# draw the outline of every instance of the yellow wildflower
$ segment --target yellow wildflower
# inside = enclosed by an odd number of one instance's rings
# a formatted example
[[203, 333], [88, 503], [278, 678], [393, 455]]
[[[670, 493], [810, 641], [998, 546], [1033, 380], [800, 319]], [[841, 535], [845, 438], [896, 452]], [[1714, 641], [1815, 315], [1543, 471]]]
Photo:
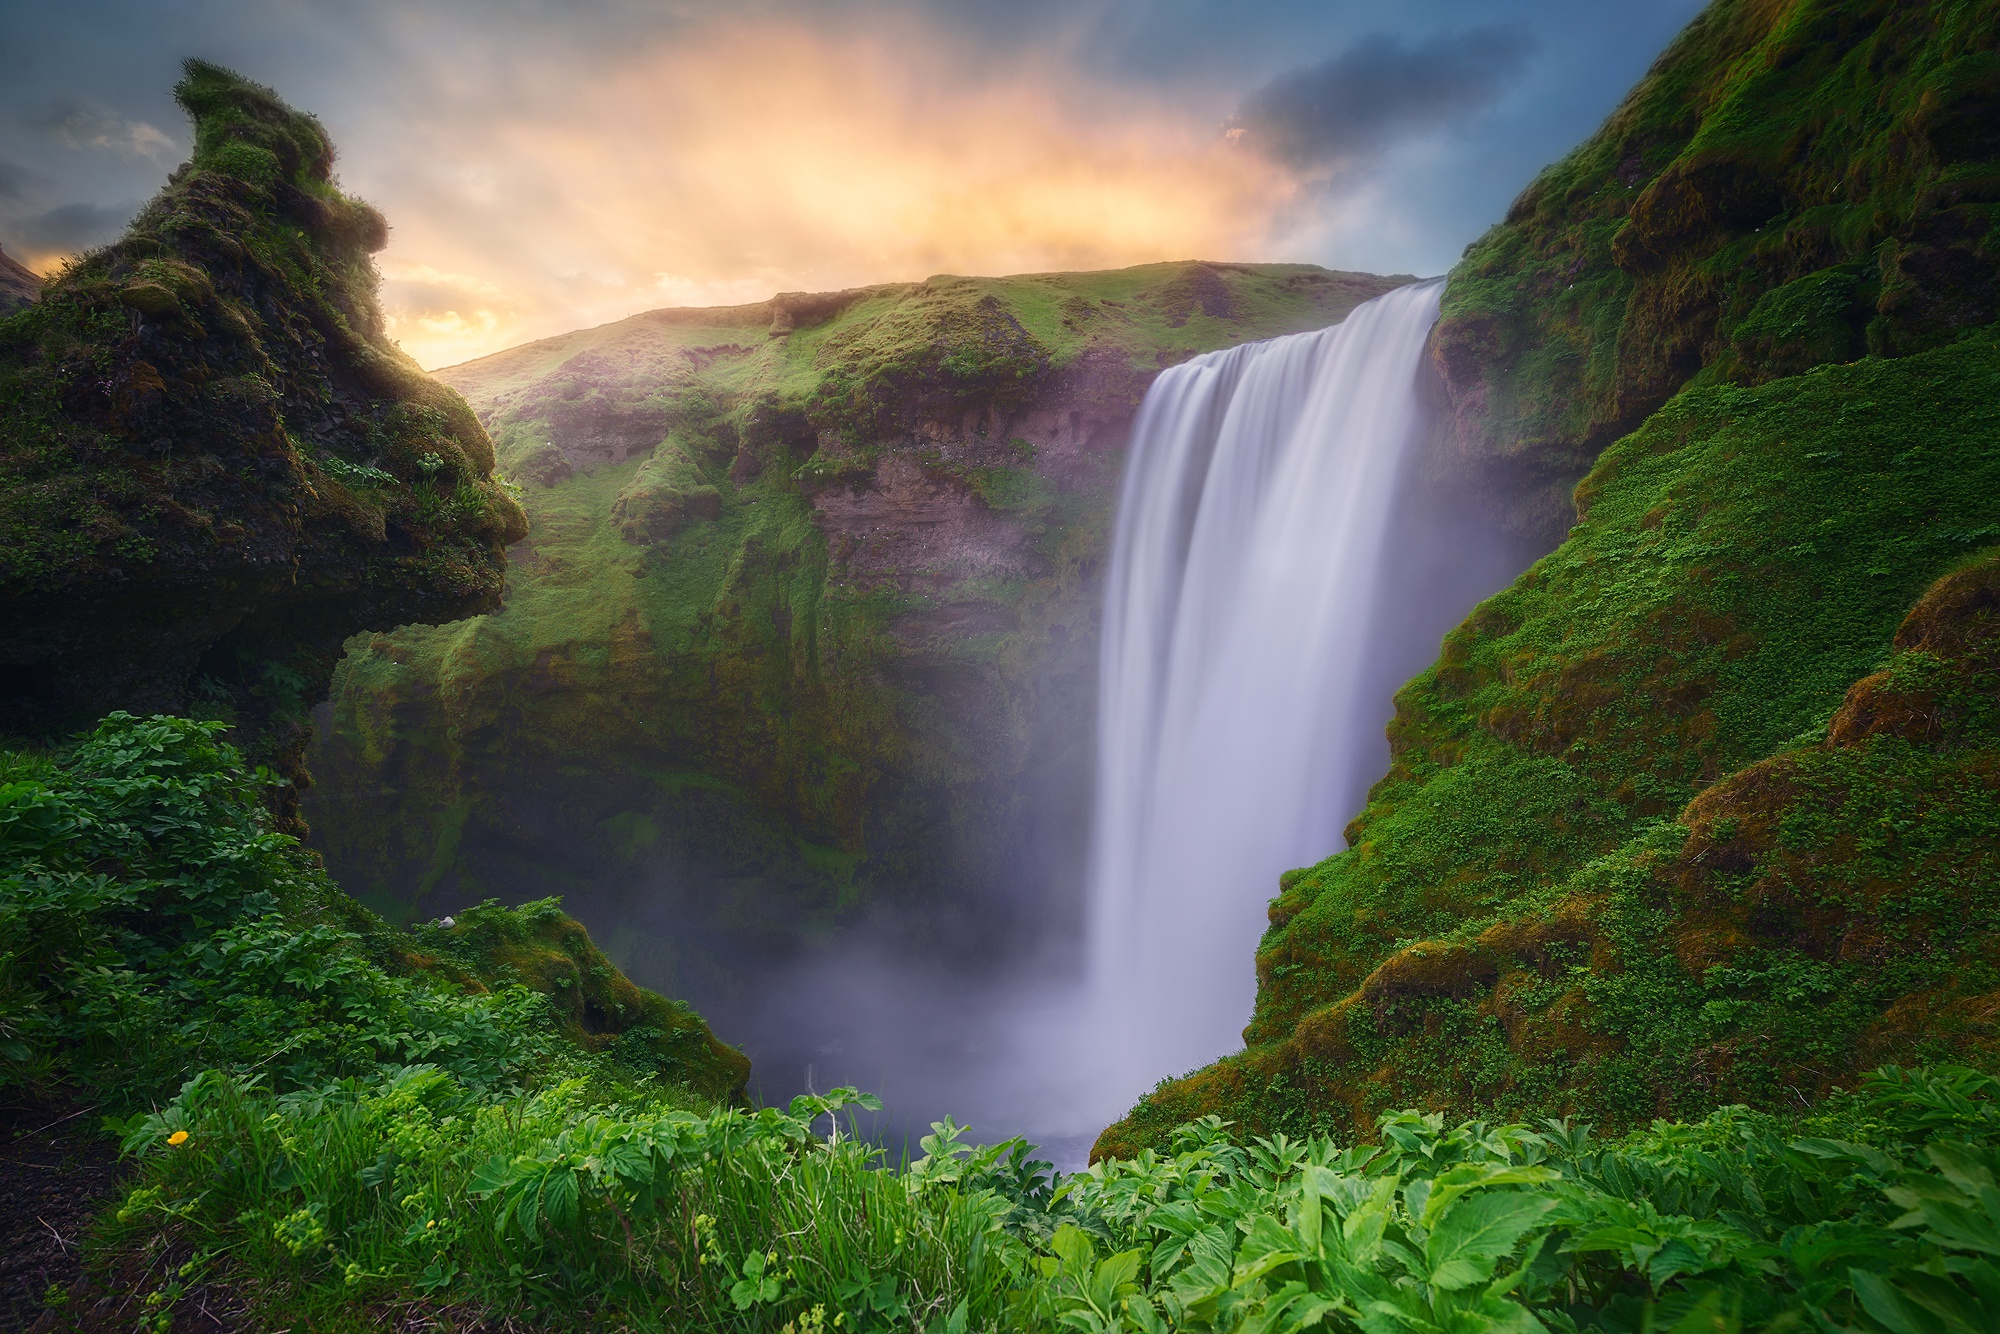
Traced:
[[168, 1145], [177, 1147], [185, 1143], [189, 1138], [189, 1133], [184, 1129], [175, 1131], [166, 1138]]

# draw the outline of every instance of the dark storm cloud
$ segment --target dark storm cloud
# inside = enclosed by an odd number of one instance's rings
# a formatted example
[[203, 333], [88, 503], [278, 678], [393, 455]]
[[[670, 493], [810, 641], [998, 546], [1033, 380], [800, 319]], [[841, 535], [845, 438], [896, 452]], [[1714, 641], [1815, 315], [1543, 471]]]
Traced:
[[103, 206], [87, 203], [71, 203], [11, 222], [7, 228], [9, 238], [31, 250], [67, 253], [105, 244], [117, 238], [137, 210], [134, 204]]
[[1493, 106], [1520, 74], [1533, 44], [1524, 32], [1510, 28], [1482, 28], [1436, 35], [1411, 45], [1388, 33], [1372, 33], [1320, 64], [1282, 74], [1249, 96], [1225, 128], [1240, 144], [1299, 170], [1337, 168], [1375, 157], [1399, 140], [1462, 121]]

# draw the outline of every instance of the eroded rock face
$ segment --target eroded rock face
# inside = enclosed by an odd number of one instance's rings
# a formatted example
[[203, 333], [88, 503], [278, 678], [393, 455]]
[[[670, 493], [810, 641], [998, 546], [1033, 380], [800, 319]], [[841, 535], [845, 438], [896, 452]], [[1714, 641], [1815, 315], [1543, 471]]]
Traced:
[[229, 72], [193, 61], [175, 95], [195, 122], [195, 153], [120, 240], [49, 283], [39, 302], [0, 322], [0, 728], [52, 733], [113, 709], [218, 712], [233, 719], [249, 752], [301, 782], [307, 710], [323, 696], [343, 640], [360, 630], [451, 619], [497, 606], [507, 546], [526, 532], [522, 510], [492, 482], [493, 446], [462, 398], [423, 373], [384, 336], [370, 254], [387, 240], [381, 215], [331, 185], [332, 149], [319, 123]]

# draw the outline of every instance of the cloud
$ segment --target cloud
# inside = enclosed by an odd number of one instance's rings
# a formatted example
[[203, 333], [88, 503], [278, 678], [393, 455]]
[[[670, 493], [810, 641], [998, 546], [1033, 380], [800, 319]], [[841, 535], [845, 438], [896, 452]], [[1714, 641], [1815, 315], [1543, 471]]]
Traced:
[[1398, 142], [1468, 119], [1493, 105], [1522, 70], [1533, 44], [1522, 31], [1507, 28], [1480, 28], [1435, 35], [1412, 46], [1384, 32], [1368, 35], [1324, 62], [1281, 75], [1251, 95], [1225, 126], [1225, 138], [1298, 171], [1329, 175], [1376, 158]]
[[116, 240], [139, 207], [132, 203], [108, 206], [86, 203], [71, 203], [9, 222], [9, 235], [34, 262], [45, 262]]
[[30, 120], [31, 125], [69, 148], [108, 151], [126, 158], [165, 161], [177, 155], [179, 149], [172, 138], [147, 122], [126, 118], [102, 106], [69, 96], [52, 102]]
[[0, 203], [13, 203], [21, 200], [29, 194], [31, 187], [42, 183], [38, 174], [6, 160], [0, 160]]
[[1263, 227], [1294, 184], [1285, 169], [1216, 141], [1212, 109], [1189, 108], [1182, 97], [1067, 77], [1062, 64], [1028, 54], [1006, 60], [918, 22], [838, 35], [790, 19], [738, 18], [634, 48], [573, 78], [547, 68], [508, 82], [505, 102], [454, 105], [405, 125], [391, 159], [344, 157], [349, 185], [385, 206], [396, 229], [383, 259], [385, 308], [404, 347], [432, 367], [663, 304], [732, 304], [790, 289], [820, 290], [948, 272], [995, 273], [1110, 267], [1167, 259], [1244, 256], [1264, 247]]

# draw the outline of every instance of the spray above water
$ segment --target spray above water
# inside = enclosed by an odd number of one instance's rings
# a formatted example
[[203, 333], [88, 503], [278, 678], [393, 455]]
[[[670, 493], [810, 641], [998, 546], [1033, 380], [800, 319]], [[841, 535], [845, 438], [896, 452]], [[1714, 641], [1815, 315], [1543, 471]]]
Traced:
[[1106, 1107], [1121, 1107], [1156, 1082], [1237, 1048], [1254, 1000], [1253, 956], [1279, 873], [1337, 851], [1341, 824], [1359, 808], [1376, 766], [1381, 704], [1368, 689], [1369, 628], [1378, 618], [1392, 507], [1421, 418], [1416, 375], [1444, 284], [1439, 280], [1407, 286], [1357, 308], [1339, 326], [1203, 355], [1160, 375], [1134, 425], [1107, 584], [1100, 674], [1099, 747], [1086, 943], [1094, 1022], [1088, 1059]]

